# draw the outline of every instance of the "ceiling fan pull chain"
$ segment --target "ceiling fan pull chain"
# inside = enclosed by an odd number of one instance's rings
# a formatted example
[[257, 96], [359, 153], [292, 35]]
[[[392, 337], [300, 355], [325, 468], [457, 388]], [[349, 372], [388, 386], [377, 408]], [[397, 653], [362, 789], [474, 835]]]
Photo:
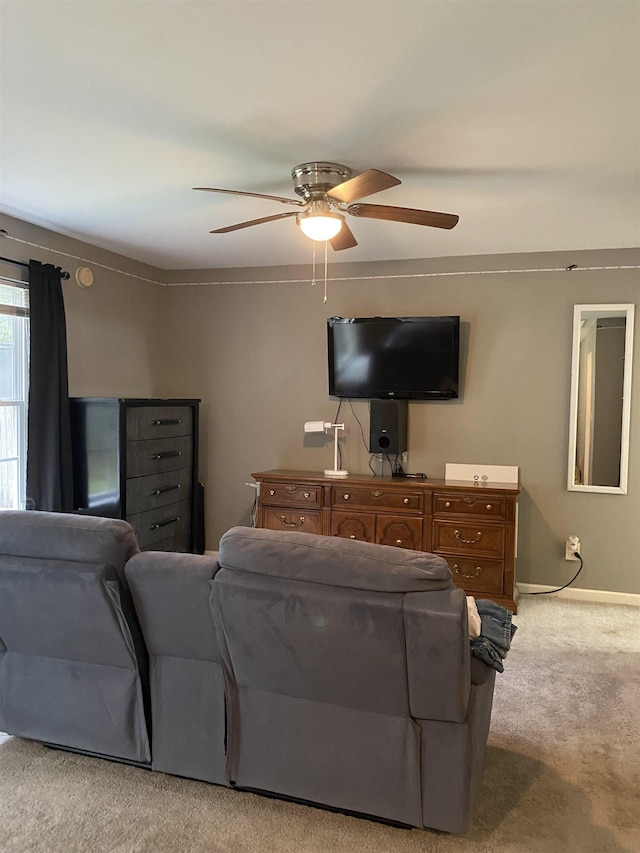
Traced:
[[327, 280], [328, 258], [328, 241], [325, 241], [324, 245], [325, 247], [324, 270], [324, 297], [323, 302], [327, 303], [328, 300], [327, 295]]
[[317, 242], [313, 241], [312, 256], [312, 278], [311, 285], [316, 287], [316, 243]]

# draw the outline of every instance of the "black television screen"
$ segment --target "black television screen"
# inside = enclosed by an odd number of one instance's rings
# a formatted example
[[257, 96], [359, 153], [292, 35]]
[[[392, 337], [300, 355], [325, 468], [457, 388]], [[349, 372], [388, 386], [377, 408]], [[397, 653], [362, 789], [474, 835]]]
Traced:
[[428, 399], [433, 400], [458, 398], [459, 347], [459, 316], [442, 316], [438, 317], [410, 317], [332, 318], [328, 319], [328, 348], [329, 392], [331, 396], [354, 398]]

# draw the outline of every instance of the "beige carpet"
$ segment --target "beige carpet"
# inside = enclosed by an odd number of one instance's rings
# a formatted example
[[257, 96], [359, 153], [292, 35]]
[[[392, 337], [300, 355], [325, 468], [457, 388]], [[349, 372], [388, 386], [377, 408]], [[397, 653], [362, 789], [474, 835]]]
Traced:
[[131, 851], [191, 853], [376, 853], [420, 851], [431, 853], [494, 853], [640, 853], [640, 608], [586, 604], [539, 596], [521, 598], [521, 611], [514, 620], [519, 627], [503, 675], [498, 675], [486, 769], [471, 831], [464, 837], [401, 829], [113, 763], [55, 751], [15, 738], [0, 743], [0, 849], [5, 853], [127, 853]]

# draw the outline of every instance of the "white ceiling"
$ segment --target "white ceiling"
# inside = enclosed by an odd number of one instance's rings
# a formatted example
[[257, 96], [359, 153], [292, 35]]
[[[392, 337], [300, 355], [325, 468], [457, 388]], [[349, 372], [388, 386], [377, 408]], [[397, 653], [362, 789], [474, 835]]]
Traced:
[[332, 260], [354, 261], [637, 246], [640, 242], [640, 3], [636, 0], [289, 0], [172, 0], [70, 0], [1, 0], [0, 211], [163, 268], [207, 268], [309, 263], [310, 244], [290, 218], [222, 235], [209, 235], [211, 229], [291, 209], [273, 201], [192, 192], [194, 186], [217, 186], [296, 198], [289, 173], [294, 165], [311, 160], [333, 160], [360, 172], [373, 166], [399, 177], [403, 184], [366, 199], [371, 202], [457, 213], [461, 222], [451, 231], [397, 223], [348, 218], [360, 246], [332, 255]]

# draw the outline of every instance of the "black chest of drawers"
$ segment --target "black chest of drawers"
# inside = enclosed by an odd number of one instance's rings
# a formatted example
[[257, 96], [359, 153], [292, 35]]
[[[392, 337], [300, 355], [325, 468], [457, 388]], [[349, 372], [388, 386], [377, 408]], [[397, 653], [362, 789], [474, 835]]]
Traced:
[[141, 549], [191, 552], [200, 549], [197, 544], [200, 520], [197, 477], [199, 399], [75, 398], [70, 398], [71, 409], [74, 477], [74, 500], [76, 511], [85, 514], [126, 519], [134, 527]]

